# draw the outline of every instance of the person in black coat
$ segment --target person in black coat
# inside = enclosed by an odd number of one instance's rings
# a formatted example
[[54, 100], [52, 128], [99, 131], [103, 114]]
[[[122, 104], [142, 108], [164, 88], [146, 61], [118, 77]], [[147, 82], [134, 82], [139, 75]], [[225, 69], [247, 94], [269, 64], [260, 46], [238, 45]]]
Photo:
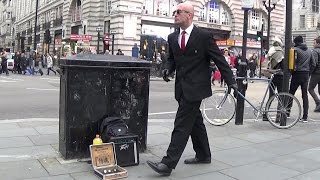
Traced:
[[211, 154], [206, 130], [200, 110], [200, 105], [202, 100], [212, 95], [210, 73], [210, 59], [214, 60], [215, 63], [229, 87], [236, 90], [237, 86], [232, 71], [215, 42], [212, 34], [207, 31], [194, 26], [192, 22], [194, 15], [194, 8], [190, 3], [186, 2], [177, 5], [174, 15], [175, 24], [179, 26], [179, 30], [173, 33], [168, 36], [169, 50], [169, 54], [166, 67], [163, 71], [163, 79], [168, 82], [169, 80], [168, 76], [176, 70], [175, 83], [175, 98], [179, 105], [176, 116], [170, 144], [167, 150], [167, 154], [162, 158], [161, 162], [146, 161], [153, 170], [162, 175], [169, 176], [177, 164], [185, 148], [189, 138], [191, 136], [193, 146], [195, 153], [195, 157], [184, 161], [185, 164], [211, 163]]

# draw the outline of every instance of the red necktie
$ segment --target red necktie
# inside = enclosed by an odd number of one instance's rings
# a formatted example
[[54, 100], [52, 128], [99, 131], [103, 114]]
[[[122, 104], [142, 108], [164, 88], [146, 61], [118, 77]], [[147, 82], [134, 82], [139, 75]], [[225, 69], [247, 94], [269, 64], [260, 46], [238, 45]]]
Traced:
[[183, 31], [182, 30], [181, 37], [181, 50], [183, 50], [184, 52], [185, 48], [185, 33], [187, 32]]

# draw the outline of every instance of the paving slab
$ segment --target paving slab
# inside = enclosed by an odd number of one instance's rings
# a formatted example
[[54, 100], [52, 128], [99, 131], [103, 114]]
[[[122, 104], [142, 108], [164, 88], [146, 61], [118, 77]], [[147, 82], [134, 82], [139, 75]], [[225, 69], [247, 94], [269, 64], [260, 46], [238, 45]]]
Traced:
[[315, 145], [300, 143], [291, 139], [285, 138], [287, 139], [283, 139], [271, 141], [263, 143], [256, 144], [251, 146], [252, 147], [260, 149], [265, 151], [270, 152], [274, 154], [281, 155], [289, 154], [305, 150], [310, 149], [316, 147]]
[[165, 145], [163, 144], [169, 145], [171, 139], [169, 135], [167, 134], [162, 133], [160, 134], [152, 134], [148, 135], [147, 142], [147, 146], [152, 146]]
[[90, 171], [88, 172], [71, 173], [70, 175], [76, 180], [101, 180], [101, 178], [97, 177], [94, 173], [93, 171]]
[[246, 164], [271, 158], [277, 156], [276, 154], [271, 153], [254, 148], [250, 147], [239, 147], [241, 148], [236, 148], [225, 150], [218, 151], [214, 154], [212, 158], [219, 161], [227, 164], [233, 166], [245, 165]]
[[290, 137], [290, 135], [282, 133], [278, 131], [256, 131], [256, 132], [240, 134], [238, 135], [232, 135], [232, 137], [238, 138], [244, 140], [255, 143], [259, 143], [276, 140]]
[[86, 162], [69, 163], [63, 164], [59, 163], [56, 158], [42, 158], [44, 159], [39, 159], [40, 162], [50, 175], [57, 175], [73, 173], [80, 172], [92, 171], [92, 166]]
[[20, 126], [18, 127], [35, 127], [50, 126], [57, 126], [59, 125], [59, 121], [54, 122], [50, 121], [39, 121], [35, 122], [20, 122], [16, 123]]
[[320, 169], [320, 163], [317, 161], [310, 159], [309, 159], [302, 157], [296, 156], [295, 154], [291, 154], [289, 155], [281, 156], [269, 159], [268, 161], [274, 164], [291, 169], [304, 173], [318, 169]]
[[43, 177], [28, 179], [24, 179], [27, 180], [74, 180], [74, 178], [69, 175], [59, 175], [57, 176]]
[[197, 180], [195, 179], [204, 180], [236, 180], [236, 179], [226, 175], [219, 172], [209, 172], [211, 173], [207, 173], [198, 175], [185, 178], [182, 179], [187, 180]]
[[40, 135], [28, 136], [32, 142], [36, 145], [44, 145], [55, 144], [59, 143], [59, 135], [57, 134], [47, 134], [43, 135]]
[[194, 177], [199, 175], [213, 172], [217, 172], [224, 169], [230, 168], [231, 166], [219, 161], [213, 160], [212, 159], [211, 164], [204, 164], [190, 165], [184, 164], [184, 159], [181, 159], [178, 164], [176, 168], [173, 172], [170, 177], [170, 179], [183, 179], [191, 177]]
[[317, 148], [314, 148], [302, 151], [295, 153], [296, 156], [303, 157], [305, 158], [314, 160], [319, 162], [320, 164], [320, 147], [315, 147]]
[[211, 138], [210, 140], [210, 144], [214, 144], [212, 145], [215, 146], [221, 149], [229, 149], [238, 147], [247, 146], [253, 144], [252, 142], [247, 141], [232, 137], [226, 136], [225, 137], [221, 137]]
[[49, 176], [47, 172], [38, 161], [39, 160], [27, 160], [25, 161], [21, 160], [23, 161], [9, 162], [0, 162], [0, 171], [1, 179], [6, 180], [16, 180], [32, 178], [36, 178], [40, 177], [44, 178]]
[[156, 125], [152, 125], [148, 127], [148, 135], [154, 134], [165, 133], [167, 134], [168, 133], [170, 134], [172, 131], [172, 129], [164, 126]]
[[21, 127], [16, 123], [1, 123], [0, 126], [0, 131], [4, 130], [13, 129], [17, 129]]
[[303, 135], [292, 137], [290, 138], [295, 141], [309, 144], [314, 145], [320, 146], [320, 132], [312, 132], [314, 133], [310, 133]]
[[316, 170], [315, 170], [304, 174], [296, 177], [293, 177], [298, 180], [318, 180], [320, 176], [320, 169]]
[[5, 137], [18, 137], [32, 135], [39, 135], [39, 134], [35, 129], [31, 128], [17, 128], [15, 129], [4, 129], [0, 131], [0, 138]]
[[167, 177], [163, 177], [159, 175], [159, 174], [155, 172], [146, 164], [140, 164], [139, 166], [135, 166], [125, 167], [126, 170], [127, 168], [128, 174], [128, 178], [126, 179], [135, 180], [153, 180], [157, 179], [169, 180], [169, 178]]
[[0, 138], [0, 149], [6, 148], [21, 147], [28, 146], [32, 146], [34, 145], [32, 141], [27, 137], [3, 137], [5, 138]]
[[59, 155], [59, 153], [53, 149], [50, 145], [45, 145], [43, 146], [34, 146], [26, 147], [12, 148], [0, 149], [0, 162], [20, 161], [25, 160], [36, 159], [52, 157], [58, 157]]
[[55, 126], [48, 126], [34, 127], [34, 129], [35, 129], [41, 134], [58, 134], [59, 132], [59, 126], [57, 125], [53, 125]]
[[220, 171], [222, 173], [234, 178], [238, 180], [258, 180], [256, 179], [263, 180], [285, 180], [287, 179], [298, 175], [301, 174], [300, 172], [279, 166], [266, 162], [256, 162], [258, 163], [254, 163], [228, 169]]

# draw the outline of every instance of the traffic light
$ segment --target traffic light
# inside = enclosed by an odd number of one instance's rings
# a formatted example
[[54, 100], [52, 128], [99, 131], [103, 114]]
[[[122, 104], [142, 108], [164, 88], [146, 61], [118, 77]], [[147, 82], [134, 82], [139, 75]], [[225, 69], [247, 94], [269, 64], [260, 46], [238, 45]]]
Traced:
[[261, 31], [257, 31], [257, 41], [261, 41], [263, 38], [263, 33]]

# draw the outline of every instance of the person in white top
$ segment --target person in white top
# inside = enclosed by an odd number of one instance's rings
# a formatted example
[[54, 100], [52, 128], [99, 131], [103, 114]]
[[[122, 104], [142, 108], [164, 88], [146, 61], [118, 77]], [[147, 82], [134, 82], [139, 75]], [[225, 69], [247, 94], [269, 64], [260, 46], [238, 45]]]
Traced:
[[53, 60], [49, 52], [47, 55], [47, 74], [48, 76], [50, 71], [51, 71], [55, 73], [56, 76], [56, 72], [57, 71], [53, 70]]

